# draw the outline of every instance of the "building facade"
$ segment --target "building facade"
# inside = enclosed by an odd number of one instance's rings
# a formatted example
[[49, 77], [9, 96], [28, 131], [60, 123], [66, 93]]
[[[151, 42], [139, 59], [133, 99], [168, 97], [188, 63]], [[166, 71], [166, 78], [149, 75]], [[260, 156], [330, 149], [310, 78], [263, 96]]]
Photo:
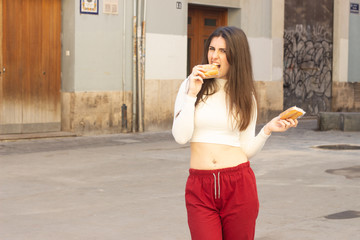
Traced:
[[[13, 0], [0, 0], [2, 34], [0, 66], [2, 70], [0, 90], [0, 134], [48, 131], [68, 131], [80, 134], [91, 134], [166, 130], [171, 128], [173, 117], [173, 108], [178, 88], [194, 64], [200, 63], [201, 49], [203, 42], [212, 30], [221, 25], [230, 25], [242, 28], [248, 37], [251, 50], [254, 74], [258, 96], [259, 122], [267, 121], [289, 106], [296, 105], [305, 109], [309, 116], [315, 116], [321, 111], [360, 111], [360, 75], [357, 63], [360, 59], [360, 50], [358, 42], [360, 30], [359, 0], [323, 0], [319, 1], [271, 0], [124, 0], [110, 1], [104, 0], [92, 1], [90, 7], [96, 6], [96, 10], [87, 12], [82, 0], [27, 1]], [[34, 15], [38, 16], [32, 31], [24, 24]], [[14, 22], [19, 22], [23, 30], [11, 30]], [[24, 11], [20, 20], [16, 11]], [[35, 26], [43, 26], [41, 31]], [[24, 46], [24, 38], [29, 40]]]

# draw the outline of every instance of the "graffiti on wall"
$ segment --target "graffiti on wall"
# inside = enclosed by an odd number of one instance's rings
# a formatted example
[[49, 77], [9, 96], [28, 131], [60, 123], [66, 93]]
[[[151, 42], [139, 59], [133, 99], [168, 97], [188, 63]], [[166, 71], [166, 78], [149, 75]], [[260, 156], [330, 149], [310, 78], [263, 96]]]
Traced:
[[308, 25], [298, 24], [293, 30], [285, 29], [284, 36], [284, 109], [295, 105], [304, 109], [308, 115], [316, 115], [322, 111], [330, 111], [331, 103], [332, 69], [332, 48], [333, 48], [331, 28], [319, 25]]

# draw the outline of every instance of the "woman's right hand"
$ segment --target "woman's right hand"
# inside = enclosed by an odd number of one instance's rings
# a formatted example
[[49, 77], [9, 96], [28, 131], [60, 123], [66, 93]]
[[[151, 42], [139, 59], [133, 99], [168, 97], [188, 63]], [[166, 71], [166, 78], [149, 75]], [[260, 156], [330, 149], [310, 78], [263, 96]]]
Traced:
[[202, 67], [201, 65], [198, 65], [194, 67], [192, 72], [189, 77], [189, 89], [187, 94], [190, 96], [195, 97], [196, 97], [200, 90], [202, 86], [203, 82], [203, 80], [205, 77], [204, 73], [205, 71]]

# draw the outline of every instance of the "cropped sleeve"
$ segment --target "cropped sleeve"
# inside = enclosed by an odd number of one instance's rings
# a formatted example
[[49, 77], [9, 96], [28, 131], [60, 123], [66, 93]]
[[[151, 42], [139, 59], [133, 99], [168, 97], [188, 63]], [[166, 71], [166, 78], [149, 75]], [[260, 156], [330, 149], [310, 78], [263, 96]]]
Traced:
[[194, 128], [194, 119], [195, 107], [196, 97], [192, 97], [187, 94], [189, 81], [186, 78], [182, 83], [180, 87], [176, 98], [174, 112], [174, 116], [172, 129], [172, 133], [176, 142], [180, 144], [184, 144], [188, 142], [191, 138], [193, 134]]
[[257, 108], [255, 105], [255, 110], [251, 121], [247, 129], [241, 132], [239, 136], [242, 147], [241, 147], [243, 151], [249, 159], [256, 155], [257, 153], [261, 151], [264, 145], [267, 140], [271, 135], [267, 135], [264, 131], [264, 126], [256, 136], [255, 133], [257, 114]]

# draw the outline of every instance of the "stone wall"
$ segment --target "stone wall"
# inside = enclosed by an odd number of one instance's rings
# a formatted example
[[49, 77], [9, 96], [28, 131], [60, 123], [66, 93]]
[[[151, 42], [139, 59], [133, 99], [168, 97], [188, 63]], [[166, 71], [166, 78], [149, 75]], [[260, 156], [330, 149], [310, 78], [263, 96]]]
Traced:
[[258, 103], [258, 123], [265, 123], [273, 118], [283, 111], [283, 85], [282, 81], [255, 81], [255, 85], [257, 93]]
[[[66, 92], [62, 93], [62, 117], [61, 121], [62, 125], [62, 131], [66, 131], [73, 132], [80, 135], [115, 133], [126, 132], [130, 132], [132, 125], [132, 92], [120, 92], [116, 91], [112, 92], [106, 92]], [[123, 103], [127, 106], [126, 115], [123, 115], [122, 110]]]
[[360, 83], [358, 82], [352, 82], [354, 83], [346, 82], [333, 82], [332, 85], [332, 111], [335, 112], [353, 112], [360, 111]]
[[184, 79], [179, 80], [145, 80], [145, 100], [146, 98], [144, 109], [145, 107], [144, 119], [145, 131], [149, 131], [168, 130], [172, 127], [174, 107], [175, 102], [177, 93], [179, 88], [181, 84]]

